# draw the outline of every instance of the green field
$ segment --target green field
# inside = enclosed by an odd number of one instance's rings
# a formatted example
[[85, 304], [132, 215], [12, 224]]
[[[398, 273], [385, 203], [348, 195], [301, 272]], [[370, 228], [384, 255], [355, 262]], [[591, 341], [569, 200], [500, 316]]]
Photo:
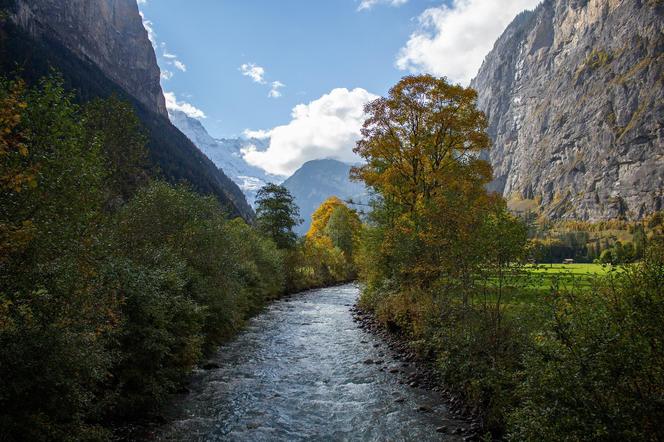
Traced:
[[529, 270], [534, 273], [557, 274], [589, 275], [600, 275], [608, 273], [612, 267], [611, 265], [595, 264], [540, 264], [538, 265], [528, 266]]
[[[539, 265], [529, 265], [515, 275], [510, 278], [501, 297], [501, 302], [504, 308], [512, 314], [516, 314], [522, 317], [527, 317], [527, 321], [539, 322], [538, 316], [542, 313], [541, 309], [547, 302], [547, 297], [555, 290], [571, 290], [575, 291], [589, 289], [595, 279], [620, 268], [598, 264], [541, 264]], [[493, 288], [487, 292], [487, 296], [484, 300], [497, 301], [497, 280], [492, 278], [488, 285]]]
[[585, 287], [589, 287], [594, 279], [600, 276], [605, 275], [616, 268], [609, 265], [595, 264], [543, 264], [537, 265], [527, 266], [528, 280], [532, 288], [544, 291], [548, 291], [555, 287], [580, 288]]

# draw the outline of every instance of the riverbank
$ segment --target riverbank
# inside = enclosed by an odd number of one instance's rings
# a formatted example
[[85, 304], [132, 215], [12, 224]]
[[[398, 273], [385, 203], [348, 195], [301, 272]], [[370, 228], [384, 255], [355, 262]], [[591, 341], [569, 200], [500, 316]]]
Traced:
[[290, 292], [286, 292], [255, 310], [251, 316], [246, 319], [245, 324], [225, 339], [214, 353], [200, 360], [195, 368], [182, 380], [180, 388], [170, 394], [170, 399], [166, 403], [150, 413], [135, 419], [129, 419], [122, 421], [107, 423], [112, 429], [114, 441], [145, 441], [156, 440], [157, 434], [163, 426], [167, 425], [172, 418], [169, 414], [169, 407], [181, 400], [191, 393], [192, 385], [201, 374], [209, 371], [218, 370], [220, 366], [217, 360], [224, 347], [233, 342], [249, 325], [253, 319], [268, 311], [273, 303], [284, 302], [289, 302], [308, 292], [329, 288], [341, 287], [352, 283], [354, 281], [344, 281], [328, 285], [312, 285], [305, 287], [301, 287]]
[[451, 414], [440, 392], [433, 389], [410, 387], [406, 379], [417, 372], [418, 364], [408, 361], [391, 349], [387, 342], [353, 319], [353, 307], [359, 294], [358, 286], [347, 285], [309, 291], [275, 301], [262, 313], [250, 320], [246, 327], [236, 338], [224, 345], [210, 361], [219, 367], [208, 370], [195, 370], [187, 394], [180, 394], [164, 414], [167, 424], [154, 427], [148, 440], [357, 440], [375, 440], [462, 441], [469, 436], [470, 423]]
[[440, 383], [439, 377], [436, 373], [433, 361], [423, 358], [416, 353], [405, 336], [387, 330], [375, 317], [373, 313], [362, 309], [357, 303], [352, 306], [351, 310], [353, 317], [359, 328], [378, 337], [385, 342], [390, 350], [395, 354], [392, 358], [402, 362], [402, 369], [389, 371], [399, 377], [399, 383], [406, 385], [411, 388], [421, 389], [437, 393], [446, 404], [449, 414], [466, 424], [455, 428], [450, 428], [443, 426], [436, 430], [441, 433], [456, 434], [462, 436], [464, 441], [478, 440], [482, 432], [478, 410], [474, 410], [466, 406], [461, 399], [454, 395], [450, 390]]

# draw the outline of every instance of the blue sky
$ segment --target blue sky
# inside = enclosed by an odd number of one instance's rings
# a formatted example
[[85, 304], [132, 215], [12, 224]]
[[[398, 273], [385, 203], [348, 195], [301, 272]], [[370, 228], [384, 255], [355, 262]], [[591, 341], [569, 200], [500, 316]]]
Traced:
[[[271, 135], [275, 146], [270, 155], [260, 152], [247, 153], [251, 162], [275, 173], [288, 174], [302, 162], [316, 155], [349, 160], [361, 117], [357, 112], [366, 101], [383, 94], [404, 75], [411, 72], [425, 72], [447, 76], [455, 82], [467, 83], [499, 34], [517, 13], [539, 0], [362, 0], [300, 0], [138, 0], [147, 27], [151, 32], [163, 75], [162, 84], [170, 104], [200, 119], [214, 137], [236, 137], [247, 130], [261, 130], [265, 136]], [[326, 124], [328, 133], [319, 140], [317, 125]], [[350, 127], [349, 133], [342, 133], [345, 126]], [[275, 128], [283, 129], [275, 136]], [[281, 161], [286, 153], [289, 161]]]

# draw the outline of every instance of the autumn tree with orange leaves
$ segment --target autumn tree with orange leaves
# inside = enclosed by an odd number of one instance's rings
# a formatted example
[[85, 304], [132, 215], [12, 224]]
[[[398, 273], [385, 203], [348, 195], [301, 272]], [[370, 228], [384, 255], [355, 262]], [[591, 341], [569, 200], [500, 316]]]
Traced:
[[378, 196], [372, 215], [377, 230], [364, 252], [372, 256], [365, 259], [382, 269], [377, 275], [374, 267], [367, 272], [377, 278], [394, 281], [401, 285], [425, 289], [437, 285], [456, 288], [466, 296], [472, 274], [484, 253], [477, 234], [488, 212], [501, 205], [500, 197], [489, 194], [484, 188], [492, 178], [492, 168], [477, 154], [491, 145], [486, 131], [487, 123], [484, 114], [476, 108], [476, 91], [427, 75], [405, 77], [391, 89], [387, 97], [377, 99], [366, 106], [367, 119], [362, 130], [362, 137], [354, 151], [367, 162], [353, 171], [354, 178], [365, 182]]

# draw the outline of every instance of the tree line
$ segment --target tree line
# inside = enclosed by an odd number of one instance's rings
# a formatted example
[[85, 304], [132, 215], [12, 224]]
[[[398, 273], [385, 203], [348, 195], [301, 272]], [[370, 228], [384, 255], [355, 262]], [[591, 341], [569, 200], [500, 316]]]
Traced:
[[282, 187], [270, 186], [261, 191], [256, 226], [229, 217], [214, 197], [197, 194], [186, 184], [168, 184], [148, 159], [145, 133], [131, 105], [114, 97], [78, 104], [76, 95], [66, 90], [56, 74], [31, 86], [19, 79], [0, 79], [0, 380], [0, 440], [108, 440], [117, 424], [150, 415], [186, 384], [187, 374], [241, 328], [247, 319], [280, 294], [352, 279], [347, 252], [355, 239], [349, 233], [349, 215], [334, 202], [326, 219], [316, 223], [321, 230], [305, 241], [297, 239], [291, 229], [298, 221], [297, 208]]

